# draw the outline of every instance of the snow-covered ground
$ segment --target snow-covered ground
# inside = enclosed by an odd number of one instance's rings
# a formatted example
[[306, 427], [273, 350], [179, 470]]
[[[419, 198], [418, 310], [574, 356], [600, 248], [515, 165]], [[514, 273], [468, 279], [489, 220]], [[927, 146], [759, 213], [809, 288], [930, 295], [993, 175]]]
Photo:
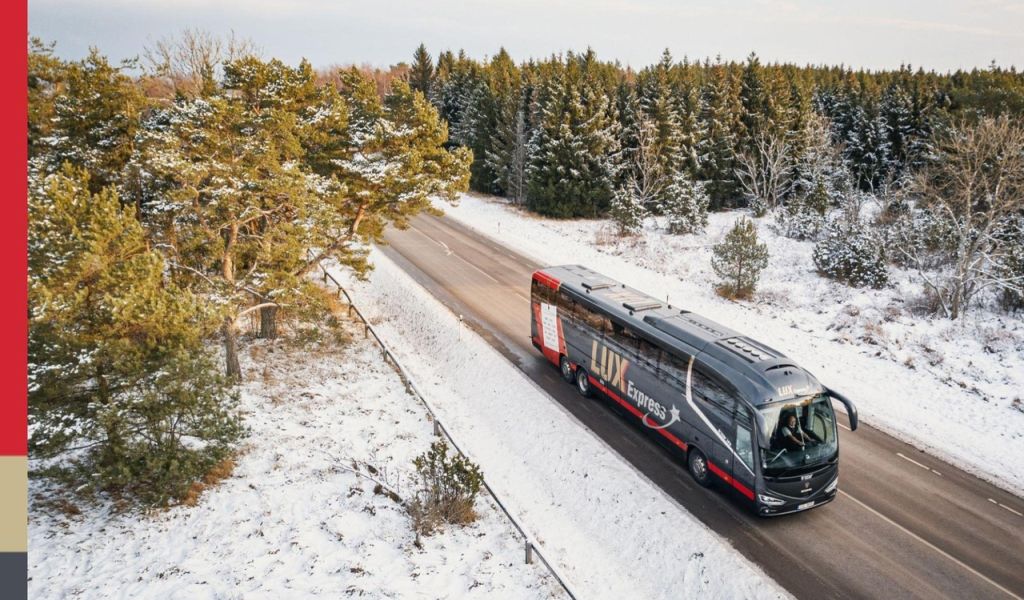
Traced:
[[[786, 598], [785, 591], [667, 496], [573, 418], [481, 338], [463, 326], [449, 310], [376, 249], [370, 256], [376, 266], [368, 282], [349, 282], [356, 301], [418, 383], [421, 390], [463, 449], [482, 467], [489, 483], [537, 540], [547, 558], [556, 564], [581, 598]], [[689, 477], [681, 467], [679, 477]]]
[[853, 289], [817, 275], [811, 257], [813, 242], [794, 241], [774, 234], [769, 217], [756, 220], [760, 237], [767, 242], [771, 255], [754, 302], [728, 302], [714, 293], [715, 276], [710, 266], [711, 250], [739, 213], [712, 213], [705, 235], [670, 236], [649, 221], [643, 235], [620, 240], [606, 220], [559, 221], [541, 218], [510, 206], [502, 199], [465, 195], [457, 206], [441, 205], [448, 215], [545, 264], [581, 263], [677, 305], [707, 316], [777, 348], [857, 402], [862, 420], [1024, 496], [1024, 323], [1020, 318], [981, 309], [961, 322], [913, 316], [902, 299], [920, 292], [910, 273], [892, 270], [893, 287], [881, 290]]
[[375, 483], [340, 467], [357, 462], [374, 466], [393, 484], [407, 482], [413, 457], [425, 451], [434, 438], [423, 408], [405, 390], [395, 371], [381, 363], [379, 352], [360, 332], [349, 347], [311, 354], [263, 344], [251, 345], [244, 364], [249, 378], [242, 391], [242, 403], [251, 433], [232, 477], [204, 494], [195, 507], [179, 507], [149, 515], [89, 509], [73, 516], [53, 505], [54, 491], [38, 480], [31, 483], [30, 500], [28, 588], [32, 598], [340, 598], [548, 598], [565, 596], [541, 565], [524, 565], [523, 548], [509, 522], [486, 496], [477, 501], [478, 522], [466, 527], [453, 527], [424, 539], [417, 549], [406, 512], [387, 496], [374, 494]]

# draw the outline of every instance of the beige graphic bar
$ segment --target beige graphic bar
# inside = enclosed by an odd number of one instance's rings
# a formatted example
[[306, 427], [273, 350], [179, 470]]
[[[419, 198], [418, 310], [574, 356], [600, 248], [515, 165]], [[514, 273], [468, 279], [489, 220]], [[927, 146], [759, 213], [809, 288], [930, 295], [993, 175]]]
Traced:
[[0, 456], [0, 552], [27, 552], [27, 458], [23, 456]]

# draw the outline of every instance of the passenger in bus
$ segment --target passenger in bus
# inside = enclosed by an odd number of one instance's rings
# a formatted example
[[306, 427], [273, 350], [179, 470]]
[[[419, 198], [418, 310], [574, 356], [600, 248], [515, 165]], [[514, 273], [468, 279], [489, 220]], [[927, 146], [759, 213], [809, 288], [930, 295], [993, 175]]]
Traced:
[[795, 414], [790, 413], [779, 430], [779, 436], [783, 444], [787, 449], [794, 450], [802, 448], [807, 444], [816, 441], [810, 435], [799, 428], [797, 418]]

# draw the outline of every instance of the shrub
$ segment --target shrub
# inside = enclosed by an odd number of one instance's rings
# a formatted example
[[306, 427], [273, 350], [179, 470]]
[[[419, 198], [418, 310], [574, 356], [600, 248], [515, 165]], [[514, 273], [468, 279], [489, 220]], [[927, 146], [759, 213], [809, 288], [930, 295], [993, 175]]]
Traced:
[[767, 266], [768, 256], [767, 246], [759, 242], [753, 222], [745, 218], [737, 220], [722, 242], [713, 246], [712, 268], [722, 280], [717, 289], [720, 294], [729, 298], [749, 298], [755, 290], [761, 271]]
[[636, 235], [641, 231], [644, 219], [647, 215], [647, 211], [634, 193], [632, 185], [628, 184], [626, 186], [616, 191], [611, 200], [609, 211], [609, 215], [617, 225], [621, 235]]
[[681, 172], [673, 178], [672, 182], [667, 188], [662, 204], [663, 213], [668, 216], [668, 231], [673, 234], [701, 233], [707, 225], [708, 219], [707, 214], [709, 202], [709, 198], [705, 190], [706, 182], [696, 182]]
[[414, 459], [419, 486], [413, 500], [407, 505], [417, 534], [429, 535], [444, 523], [461, 524], [473, 522], [477, 517], [473, 509], [475, 500], [483, 484], [483, 476], [478, 466], [461, 455], [449, 456], [447, 444], [442, 440], [433, 443], [427, 452]]
[[833, 221], [826, 226], [823, 239], [816, 244], [813, 254], [813, 259], [820, 274], [853, 286], [879, 288], [888, 283], [888, 272], [885, 265], [885, 255], [883, 245], [861, 225], [840, 221]]
[[812, 188], [808, 194], [795, 196], [780, 210], [775, 213], [779, 233], [788, 238], [800, 240], [816, 240], [825, 224], [825, 216], [830, 204], [830, 197], [822, 184]]

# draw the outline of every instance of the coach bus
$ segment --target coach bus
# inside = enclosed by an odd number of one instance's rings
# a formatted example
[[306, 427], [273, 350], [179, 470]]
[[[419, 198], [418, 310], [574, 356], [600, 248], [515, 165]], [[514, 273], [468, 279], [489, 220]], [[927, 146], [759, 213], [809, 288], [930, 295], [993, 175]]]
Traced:
[[812, 375], [776, 350], [695, 313], [676, 308], [580, 265], [544, 268], [533, 274], [531, 292], [531, 335], [533, 344], [583, 396], [601, 395], [615, 402], [665, 445], [678, 454], [697, 483], [708, 488], [717, 478], [752, 503], [757, 514], [764, 516], [788, 514], [823, 505], [836, 497], [838, 481], [838, 433], [832, 398], [845, 406], [851, 431], [857, 429], [857, 409], [847, 397], [822, 385]]

